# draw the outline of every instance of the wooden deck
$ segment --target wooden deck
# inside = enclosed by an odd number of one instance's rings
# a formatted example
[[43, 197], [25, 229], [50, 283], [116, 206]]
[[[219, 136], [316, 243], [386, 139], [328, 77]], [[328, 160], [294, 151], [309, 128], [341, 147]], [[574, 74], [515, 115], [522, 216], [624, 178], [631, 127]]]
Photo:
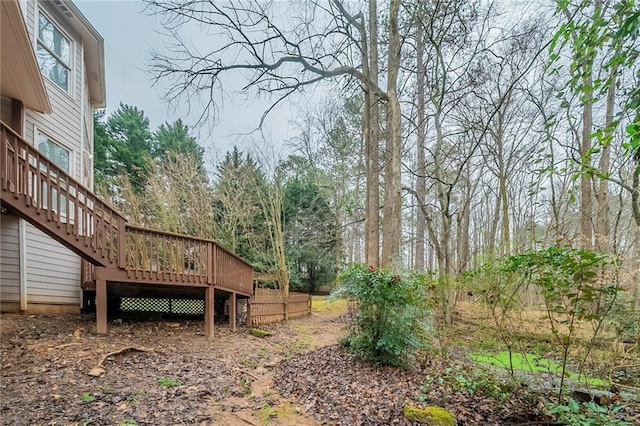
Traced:
[[[122, 285], [143, 286], [147, 289], [157, 287], [159, 292], [168, 287], [183, 287], [185, 292], [200, 288], [204, 292], [207, 335], [213, 336], [213, 303], [216, 292], [230, 299], [234, 311], [237, 297], [251, 297], [253, 288], [253, 267], [214, 241], [128, 225], [123, 215], [101, 200], [96, 195], [76, 181], [13, 131], [4, 123], [0, 124], [1, 204], [12, 213], [21, 217], [83, 258], [82, 275], [83, 290], [95, 290], [97, 327], [99, 333], [107, 333], [107, 288], [122, 288]], [[230, 326], [235, 330], [235, 315], [230, 315]]]

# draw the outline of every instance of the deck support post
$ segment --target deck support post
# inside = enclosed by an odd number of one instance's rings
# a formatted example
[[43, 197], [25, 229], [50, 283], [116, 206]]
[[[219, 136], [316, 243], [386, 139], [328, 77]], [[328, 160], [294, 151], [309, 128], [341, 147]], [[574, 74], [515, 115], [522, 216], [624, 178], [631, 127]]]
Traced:
[[237, 301], [237, 297], [235, 292], [232, 292], [230, 296], [229, 307], [229, 324], [231, 331], [236, 331], [236, 317]]
[[215, 291], [214, 286], [210, 286], [205, 289], [205, 327], [206, 333], [208, 338], [214, 338], [214, 293]]
[[97, 333], [101, 334], [105, 334], [108, 332], [107, 317], [107, 281], [104, 279], [96, 279], [96, 317]]
[[247, 312], [246, 323], [247, 326], [250, 327], [252, 326], [251, 309], [251, 298], [247, 298], [246, 307]]

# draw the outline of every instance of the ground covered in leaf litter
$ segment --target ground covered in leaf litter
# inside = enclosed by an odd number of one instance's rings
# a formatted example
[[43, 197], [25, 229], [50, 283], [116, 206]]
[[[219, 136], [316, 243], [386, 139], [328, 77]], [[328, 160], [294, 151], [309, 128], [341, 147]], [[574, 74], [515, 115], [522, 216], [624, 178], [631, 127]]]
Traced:
[[[407, 423], [403, 417], [403, 406], [408, 402], [414, 405], [435, 405], [447, 408], [456, 416], [459, 425], [514, 425], [544, 419], [541, 399], [526, 392], [514, 392], [512, 396], [496, 398], [479, 394], [473, 395], [464, 390], [452, 390], [449, 383], [425, 385], [424, 375], [438, 371], [443, 371], [447, 368], [438, 360], [431, 360], [426, 363], [422, 372], [416, 370], [404, 371], [392, 368], [376, 368], [363, 363], [334, 345], [283, 362], [276, 377], [276, 388], [283, 396], [294, 397], [319, 419], [326, 420], [332, 424], [367, 425], [403, 425]], [[343, 417], [346, 411], [350, 414], [347, 420]]]
[[[424, 379], [448, 370], [457, 357], [463, 365], [464, 354], [452, 354], [446, 359], [430, 358], [411, 371], [371, 367], [348, 355], [335, 344], [344, 331], [345, 319], [330, 311], [266, 327], [274, 335], [261, 339], [250, 335], [249, 330], [241, 328], [235, 334], [223, 326], [216, 327], [216, 338], [211, 342], [205, 337], [202, 321], [130, 322], [111, 324], [109, 336], [96, 335], [93, 318], [89, 316], [51, 316], [1, 315], [1, 351], [0, 420], [7, 425], [91, 424], [100, 425], [156, 425], [191, 424], [214, 425], [310, 425], [322, 424], [371, 425], [409, 424], [402, 415], [402, 408], [406, 402], [444, 406], [455, 414], [460, 425], [513, 425], [542, 419], [542, 399], [523, 390], [516, 390], [510, 397], [495, 398], [452, 388], [448, 381], [436, 380], [426, 387]], [[103, 373], [97, 377], [87, 374], [102, 361]]]

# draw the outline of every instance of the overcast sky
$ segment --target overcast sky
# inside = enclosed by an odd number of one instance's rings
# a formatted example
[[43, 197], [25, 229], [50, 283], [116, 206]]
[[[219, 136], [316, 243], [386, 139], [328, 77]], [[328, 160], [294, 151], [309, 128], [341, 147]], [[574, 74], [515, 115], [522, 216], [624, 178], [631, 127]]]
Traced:
[[[199, 116], [194, 110], [190, 115], [186, 105], [171, 106], [162, 100], [162, 90], [152, 86], [151, 78], [147, 71], [151, 49], [161, 50], [167, 40], [166, 36], [159, 34], [161, 28], [154, 18], [142, 12], [143, 6], [140, 2], [131, 0], [75, 0], [76, 5], [104, 38], [105, 42], [107, 102], [107, 114], [116, 110], [121, 102], [135, 106], [143, 110], [149, 118], [152, 131], [163, 122], [173, 122], [179, 118], [191, 126]], [[207, 150], [211, 150], [216, 156], [222, 155], [236, 144], [243, 150], [249, 150], [251, 145], [250, 139], [258, 140], [262, 137], [258, 134], [248, 137], [241, 135], [256, 129], [263, 112], [268, 105], [267, 101], [248, 101], [242, 93], [234, 94], [231, 87], [230, 96], [220, 109], [217, 123], [213, 129], [201, 128], [198, 132], [198, 140]], [[267, 121], [264, 132], [275, 145], [282, 148], [283, 142], [297, 135], [293, 122], [296, 118], [295, 107], [290, 104], [280, 107]]]

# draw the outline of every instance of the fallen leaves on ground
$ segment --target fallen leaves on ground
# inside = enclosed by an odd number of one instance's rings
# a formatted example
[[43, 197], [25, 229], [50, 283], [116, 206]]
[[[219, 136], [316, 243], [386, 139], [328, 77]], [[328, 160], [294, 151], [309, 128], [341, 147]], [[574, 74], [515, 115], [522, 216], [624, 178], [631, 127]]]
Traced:
[[[519, 398], [515, 395], [509, 399], [501, 400], [449, 389], [445, 386], [440, 386], [426, 395], [423, 388], [425, 371], [375, 367], [365, 364], [335, 345], [282, 362], [275, 379], [275, 387], [284, 397], [294, 397], [319, 420], [331, 424], [354, 425], [410, 425], [403, 417], [403, 407], [406, 403], [422, 401], [422, 405], [439, 405], [449, 410], [457, 417], [459, 426], [472, 425], [514, 425], [530, 420], [540, 419], [539, 404], [535, 399]], [[443, 367], [433, 363], [427, 367], [431, 374], [439, 374], [434, 370]]]
[[[0, 420], [5, 425], [89, 424], [102, 425], [134, 424], [157, 425], [191, 424], [228, 426], [249, 424], [291, 426], [320, 424], [327, 425], [408, 425], [401, 410], [405, 404], [443, 406], [457, 417], [459, 426], [480, 425], [512, 425], [540, 419], [545, 403], [527, 388], [519, 388], [503, 399], [457, 389], [441, 377], [454, 365], [461, 371], [476, 368], [462, 351], [451, 350], [447, 357], [430, 357], [422, 365], [406, 371], [390, 368], [378, 368], [361, 362], [335, 345], [345, 323], [338, 319], [315, 315], [262, 327], [273, 334], [263, 340], [252, 336], [246, 327], [232, 333], [226, 326], [217, 326], [214, 340], [207, 339], [202, 321], [179, 320], [180, 327], [167, 327], [163, 321], [113, 323], [107, 336], [95, 334], [94, 318], [90, 316], [35, 316], [3, 314], [0, 344]], [[104, 358], [102, 373], [95, 376], [86, 374]], [[129, 350], [133, 348], [153, 348], [149, 351]], [[434, 379], [426, 388], [425, 377]]]

